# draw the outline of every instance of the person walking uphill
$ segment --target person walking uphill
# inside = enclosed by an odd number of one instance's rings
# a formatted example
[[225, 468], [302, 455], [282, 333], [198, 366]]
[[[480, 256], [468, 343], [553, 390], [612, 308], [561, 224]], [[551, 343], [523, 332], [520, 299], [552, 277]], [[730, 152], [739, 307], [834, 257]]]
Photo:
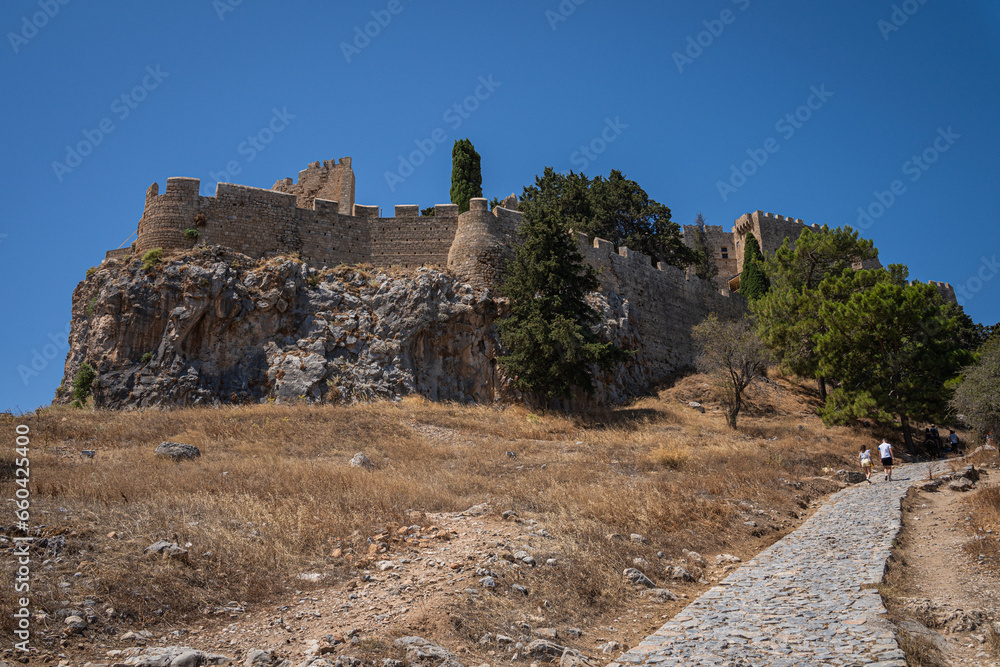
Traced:
[[872, 468], [871, 453], [869, 448], [863, 445], [860, 448], [860, 464], [862, 471], [865, 475], [865, 479], [869, 484], [871, 483], [870, 476], [871, 478]]
[[891, 481], [893, 460], [892, 455], [892, 445], [884, 438], [882, 442], [878, 447], [883, 468], [885, 474], [883, 478], [887, 481]]

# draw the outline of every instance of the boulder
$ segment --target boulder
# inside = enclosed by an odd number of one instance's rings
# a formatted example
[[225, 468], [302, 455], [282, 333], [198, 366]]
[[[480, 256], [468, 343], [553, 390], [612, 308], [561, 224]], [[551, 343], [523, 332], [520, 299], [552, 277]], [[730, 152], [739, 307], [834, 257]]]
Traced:
[[175, 461], [192, 460], [198, 458], [202, 455], [197, 447], [188, 444], [169, 442], [166, 441], [159, 444], [154, 451], [154, 455], [158, 457], [167, 458], [171, 459]]
[[835, 474], [836, 478], [848, 484], [857, 484], [865, 481], [866, 479], [865, 475], [858, 471], [850, 470], [842, 470], [837, 471]]
[[929, 480], [921, 485], [921, 490], [929, 492], [936, 492], [943, 484], [945, 480], [939, 478]]
[[949, 483], [949, 489], [960, 492], [964, 492], [970, 490], [974, 487], [974, 483], [968, 478], [963, 477]]
[[692, 401], [688, 403], [689, 408], [693, 409], [701, 413], [705, 413], [705, 409], [703, 405], [698, 402]]
[[362, 453], [358, 452], [350, 459], [349, 464], [350, 467], [359, 467], [367, 470], [371, 470], [375, 467], [370, 459]]
[[124, 664], [136, 667], [200, 667], [212, 665], [231, 665], [234, 659], [224, 655], [211, 653], [187, 647], [151, 647], [142, 650], [141, 654], [126, 659]]
[[175, 559], [187, 562], [188, 551], [176, 544], [164, 540], [160, 540], [145, 548], [143, 553], [147, 555], [157, 555], [162, 557]]
[[548, 640], [542, 639], [536, 639], [527, 644], [524, 649], [524, 653], [528, 656], [537, 660], [549, 662], [561, 659], [566, 649], [567, 648]]
[[679, 566], [667, 566], [665, 570], [666, 576], [671, 579], [677, 581], [695, 581], [695, 577], [690, 572], [684, 568]]
[[454, 654], [441, 646], [417, 636], [406, 636], [396, 640], [395, 645], [405, 650], [407, 660], [411, 663], [418, 663], [443, 667], [464, 667]]
[[653, 588], [655, 585], [646, 575], [639, 570], [634, 568], [626, 568], [623, 573], [624, 578], [631, 583], [643, 586], [649, 588]]

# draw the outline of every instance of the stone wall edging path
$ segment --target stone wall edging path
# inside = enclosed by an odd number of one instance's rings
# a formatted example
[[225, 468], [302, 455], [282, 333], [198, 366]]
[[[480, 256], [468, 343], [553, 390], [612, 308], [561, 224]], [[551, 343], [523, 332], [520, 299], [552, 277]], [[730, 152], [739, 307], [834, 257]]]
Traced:
[[749, 667], [807, 665], [905, 667], [906, 663], [876, 586], [883, 578], [892, 546], [901, 528], [901, 502], [910, 487], [928, 479], [928, 464], [905, 464], [894, 468], [893, 480], [887, 483], [879, 472], [873, 472], [871, 484], [863, 482], [837, 492], [799, 528], [765, 550], [699, 597], [655, 632], [607, 667], [646, 667], [699, 666]]

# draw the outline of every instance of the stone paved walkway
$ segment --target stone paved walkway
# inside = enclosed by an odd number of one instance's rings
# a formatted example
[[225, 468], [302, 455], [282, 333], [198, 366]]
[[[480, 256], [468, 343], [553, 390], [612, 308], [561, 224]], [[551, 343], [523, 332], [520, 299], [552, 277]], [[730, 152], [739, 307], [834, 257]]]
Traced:
[[900, 529], [901, 500], [910, 486], [927, 478], [926, 463], [896, 467], [892, 482], [885, 482], [880, 474], [872, 473], [873, 483], [850, 486], [835, 494], [799, 528], [729, 575], [609, 667], [650, 666], [708, 666], [747, 667], [808, 665], [902, 667], [906, 665], [875, 584], [882, 580], [891, 546]]

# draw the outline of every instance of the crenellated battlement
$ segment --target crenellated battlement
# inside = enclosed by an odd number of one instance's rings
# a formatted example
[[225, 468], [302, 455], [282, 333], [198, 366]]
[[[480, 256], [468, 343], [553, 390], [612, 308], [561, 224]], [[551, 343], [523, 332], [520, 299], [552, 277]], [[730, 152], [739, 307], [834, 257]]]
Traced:
[[[418, 205], [409, 204], [397, 205], [393, 218], [383, 218], [378, 206], [351, 205], [345, 212], [340, 201], [315, 196], [323, 188], [314, 188], [308, 193], [259, 188], [229, 183], [218, 183], [213, 197], [199, 195], [200, 178], [170, 177], [162, 195], [156, 182], [148, 188], [143, 215], [138, 228], [135, 249], [140, 254], [154, 248], [183, 249], [199, 244], [219, 244], [255, 257], [278, 252], [298, 252], [303, 259], [320, 266], [351, 262], [369, 262], [407, 266], [426, 264], [444, 265], [457, 227], [458, 207], [451, 204], [437, 205], [433, 217], [421, 217]], [[316, 185], [315, 174], [339, 169], [343, 179], [351, 161], [342, 159], [338, 162], [314, 163], [300, 174], [300, 183]], [[278, 182], [288, 185], [291, 179]]]

